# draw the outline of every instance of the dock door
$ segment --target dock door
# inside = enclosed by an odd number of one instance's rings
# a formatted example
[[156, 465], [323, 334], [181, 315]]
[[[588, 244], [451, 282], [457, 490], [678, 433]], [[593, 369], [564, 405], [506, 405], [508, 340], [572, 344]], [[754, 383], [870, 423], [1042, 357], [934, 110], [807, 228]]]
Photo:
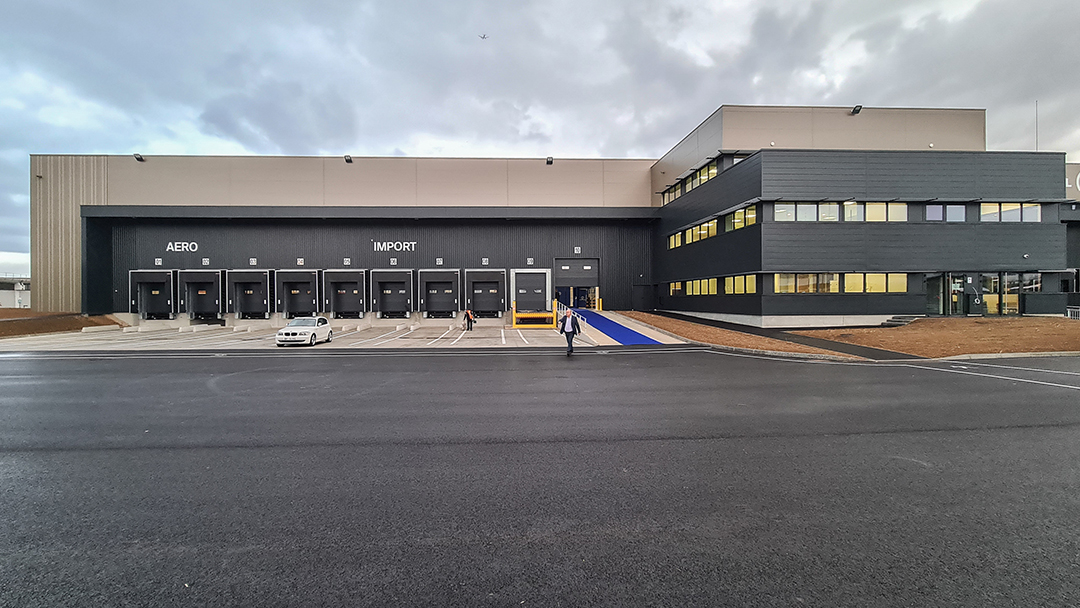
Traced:
[[425, 317], [436, 318], [455, 318], [459, 308], [459, 298], [458, 294], [459, 276], [459, 270], [419, 270], [420, 310], [423, 311]]
[[262, 319], [269, 318], [270, 312], [270, 270], [238, 270], [226, 272], [227, 312], [235, 314], [237, 319]]
[[570, 307], [596, 309], [600, 306], [599, 282], [599, 258], [555, 258], [554, 263], [553, 278], [558, 300], [563, 304]]
[[275, 274], [276, 312], [281, 314], [288, 319], [315, 315], [318, 310], [318, 271], [278, 270]]
[[501, 317], [506, 308], [506, 298], [505, 294], [506, 276], [504, 270], [469, 269], [465, 271], [466, 297], [465, 308], [471, 309], [476, 316], [490, 318]]
[[131, 270], [129, 274], [129, 312], [139, 314], [142, 319], [172, 319], [175, 312], [175, 302], [174, 291], [176, 270]]
[[514, 295], [514, 305], [517, 311], [531, 312], [550, 311], [552, 303], [550, 284], [551, 269], [513, 269], [511, 273], [511, 289]]
[[324, 270], [323, 275], [324, 312], [328, 312], [332, 318], [341, 318], [358, 319], [363, 317], [365, 310], [365, 270]]
[[412, 292], [413, 286], [413, 270], [371, 270], [371, 281], [373, 294], [371, 299], [373, 307], [379, 318], [407, 318], [411, 315], [413, 298]]
[[181, 270], [178, 274], [179, 313], [188, 315], [189, 319], [219, 319], [222, 311], [221, 302], [221, 280], [222, 270]]

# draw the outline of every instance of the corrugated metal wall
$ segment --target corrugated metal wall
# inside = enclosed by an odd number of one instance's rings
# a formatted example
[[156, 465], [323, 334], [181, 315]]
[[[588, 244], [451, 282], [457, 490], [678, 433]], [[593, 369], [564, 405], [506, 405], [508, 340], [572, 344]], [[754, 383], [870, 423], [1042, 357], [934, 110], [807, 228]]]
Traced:
[[[632, 284], [651, 283], [652, 224], [647, 221], [569, 221], [299, 220], [115, 220], [113, 226], [112, 282], [108, 285], [96, 284], [86, 287], [100, 295], [109, 290], [114, 309], [121, 311], [126, 300], [127, 272], [132, 269], [266, 268], [271, 269], [323, 269], [348, 267], [363, 269], [480, 269], [551, 268], [555, 258], [569, 257], [600, 258], [600, 291], [606, 308], [631, 308]], [[374, 242], [416, 243], [409, 251], [375, 251]], [[197, 243], [196, 251], [167, 251], [170, 242]], [[155, 258], [161, 258], [162, 266], [155, 266]], [[256, 258], [255, 266], [248, 265], [251, 258]]]
[[31, 203], [31, 275], [34, 281], [34, 310], [46, 312], [77, 312], [81, 310], [81, 298], [83, 246], [80, 205], [107, 205], [107, 156], [54, 156], [32, 155], [30, 183]]

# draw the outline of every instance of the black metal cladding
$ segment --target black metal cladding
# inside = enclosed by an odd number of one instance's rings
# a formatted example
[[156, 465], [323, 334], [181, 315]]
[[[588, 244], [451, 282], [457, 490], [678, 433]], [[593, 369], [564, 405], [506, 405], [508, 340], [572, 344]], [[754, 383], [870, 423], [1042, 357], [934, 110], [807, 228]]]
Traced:
[[[113, 222], [112, 285], [123, 285], [129, 269], [152, 268], [155, 258], [163, 258], [166, 268], [194, 269], [206, 266], [239, 269], [248, 268], [251, 257], [256, 260], [254, 268], [290, 270], [352, 267], [387, 270], [437, 268], [437, 257], [447, 269], [490, 269], [528, 268], [527, 258], [533, 258], [532, 268], [551, 268], [555, 257], [589, 257], [601, 259], [601, 293], [608, 308], [630, 308], [632, 284], [651, 282], [652, 220], [571, 220], [555, 221], [513, 220], [365, 220], [345, 219], [323, 220], [216, 220], [124, 219], [100, 220]], [[115, 287], [101, 284], [84, 286], [88, 291], [98, 293]], [[113, 299], [114, 310], [125, 310], [124, 295]], [[391, 243], [389, 251], [376, 251], [375, 243]], [[188, 250], [166, 251], [171, 242], [177, 248]], [[297, 258], [304, 258], [304, 266], [298, 269]], [[397, 260], [396, 266], [390, 266], [391, 257]]]

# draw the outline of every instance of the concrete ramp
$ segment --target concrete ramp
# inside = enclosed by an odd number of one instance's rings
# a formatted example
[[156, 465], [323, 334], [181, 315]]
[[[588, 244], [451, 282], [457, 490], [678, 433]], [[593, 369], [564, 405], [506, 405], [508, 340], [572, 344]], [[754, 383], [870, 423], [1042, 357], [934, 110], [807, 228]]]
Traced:
[[683, 341], [673, 338], [617, 313], [603, 312], [581, 309], [574, 309], [576, 313], [583, 317], [589, 325], [590, 330], [596, 330], [621, 345], [683, 344]]

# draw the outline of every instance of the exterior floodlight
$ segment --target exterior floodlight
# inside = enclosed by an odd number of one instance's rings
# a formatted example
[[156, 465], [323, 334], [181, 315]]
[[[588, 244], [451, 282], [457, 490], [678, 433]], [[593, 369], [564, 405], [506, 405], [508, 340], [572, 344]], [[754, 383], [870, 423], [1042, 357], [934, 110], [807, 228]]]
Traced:
[[553, 157], [547, 157], [546, 160], [546, 165], [552, 165], [553, 163]]
[[144, 158], [141, 154], [135, 153], [133, 156], [136, 161], [141, 162], [145, 162]]
[[353, 162], [352, 157], [349, 155], [344, 155], [344, 162], [350, 164]]
[[850, 113], [852, 115], [856, 115], [860, 113], [863, 107], [862, 105], [855, 105], [852, 109]]

